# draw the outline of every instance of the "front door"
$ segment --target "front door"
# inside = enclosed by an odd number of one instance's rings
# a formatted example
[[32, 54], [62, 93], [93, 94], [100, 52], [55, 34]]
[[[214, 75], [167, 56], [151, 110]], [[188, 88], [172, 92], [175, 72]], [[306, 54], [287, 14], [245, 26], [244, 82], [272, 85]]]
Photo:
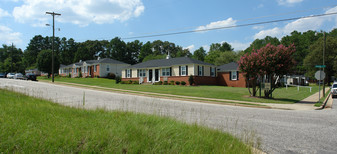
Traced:
[[152, 69], [149, 69], [149, 76], [148, 81], [151, 82], [152, 82], [153, 74], [153, 73]]
[[155, 69], [155, 81], [159, 81], [159, 69]]

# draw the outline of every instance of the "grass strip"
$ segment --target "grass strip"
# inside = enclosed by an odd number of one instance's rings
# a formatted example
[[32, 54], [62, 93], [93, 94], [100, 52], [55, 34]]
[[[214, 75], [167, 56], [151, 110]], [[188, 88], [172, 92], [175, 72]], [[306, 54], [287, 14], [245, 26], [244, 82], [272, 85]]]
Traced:
[[243, 143], [238, 139], [227, 133], [195, 125], [189, 125], [169, 118], [135, 113], [118, 111], [90, 110], [78, 109], [59, 105], [48, 101], [30, 97], [22, 94], [0, 89], [0, 151], [6, 153], [128, 153], [126, 152], [135, 153], [251, 153], [251, 148]]

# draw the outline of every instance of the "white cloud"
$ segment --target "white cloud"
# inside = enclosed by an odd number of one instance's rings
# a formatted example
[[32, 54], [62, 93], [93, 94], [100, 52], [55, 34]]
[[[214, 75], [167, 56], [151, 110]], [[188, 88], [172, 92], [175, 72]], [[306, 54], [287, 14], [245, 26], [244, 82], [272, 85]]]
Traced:
[[5, 26], [0, 25], [0, 40], [1, 44], [5, 43], [6, 44], [15, 43], [13, 44], [18, 44], [22, 43], [22, 38], [21, 40], [22, 34], [18, 32], [12, 32], [14, 31], [10, 28]]
[[[337, 27], [337, 17], [335, 16], [325, 16], [323, 17], [303, 18], [296, 20], [287, 24], [283, 27], [275, 27], [271, 29], [263, 30], [262, 30], [254, 35], [254, 39], [262, 39], [266, 37], [266, 36], [270, 36], [280, 38], [284, 36], [288, 35], [295, 30], [299, 32], [304, 32], [310, 30], [320, 30], [320, 29], [324, 24], [324, 22], [331, 21], [335, 21]], [[337, 12], [337, 6], [326, 11], [325, 13], [328, 13]]]
[[227, 18], [229, 19], [213, 22], [211, 22], [211, 23], [204, 26], [199, 26], [199, 27], [195, 29], [197, 31], [209, 29], [222, 27], [235, 26], [237, 21], [235, 20], [232, 19], [234, 18]]
[[0, 8], [0, 18], [3, 17], [10, 16], [10, 14], [6, 11]]
[[145, 8], [141, 0], [65, 0], [23, 0], [24, 4], [18, 7], [15, 7], [13, 11], [13, 15], [16, 21], [23, 23], [29, 23], [35, 26], [40, 26], [44, 25], [52, 18], [44, 13], [48, 11], [53, 11], [62, 14], [61, 17], [56, 17], [56, 20], [60, 22], [77, 24], [83, 26], [85, 26], [91, 23], [101, 24], [106, 23], [112, 23], [115, 21], [125, 21], [131, 18], [140, 16], [144, 11]]
[[294, 4], [302, 2], [304, 0], [277, 0], [278, 4], [280, 5], [293, 6]]
[[229, 43], [232, 47], [232, 49], [233, 47], [235, 51], [244, 50], [249, 47], [251, 43], [250, 42], [246, 43], [238, 42], [239, 41], [235, 41], [233, 42], [229, 42]]
[[202, 46], [207, 53], [210, 49], [210, 46], [208, 45], [204, 45]]
[[263, 25], [259, 25], [257, 26], [253, 26], [253, 30], [254, 29], [260, 30], [264, 28], [264, 26]]
[[183, 49], [189, 49], [190, 52], [193, 53], [195, 48], [195, 46], [193, 45], [189, 45], [191, 46], [183, 47]]

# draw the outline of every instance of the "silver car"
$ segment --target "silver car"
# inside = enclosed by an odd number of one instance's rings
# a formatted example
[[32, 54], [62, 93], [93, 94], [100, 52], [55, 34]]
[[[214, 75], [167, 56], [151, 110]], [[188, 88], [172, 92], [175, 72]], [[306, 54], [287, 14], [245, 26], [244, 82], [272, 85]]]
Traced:
[[24, 77], [23, 78], [23, 74], [19, 73], [16, 73], [14, 76], [14, 79], [23, 79]]
[[331, 94], [332, 98], [335, 98], [337, 95], [337, 82], [334, 82], [331, 88]]
[[15, 74], [13, 73], [8, 73], [7, 76], [7, 78], [12, 79], [13, 79]]

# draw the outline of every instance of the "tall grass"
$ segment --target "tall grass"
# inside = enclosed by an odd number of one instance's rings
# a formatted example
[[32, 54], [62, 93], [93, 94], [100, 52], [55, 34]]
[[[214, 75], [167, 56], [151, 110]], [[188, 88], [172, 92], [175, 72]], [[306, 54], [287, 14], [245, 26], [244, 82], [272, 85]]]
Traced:
[[0, 153], [101, 153], [205, 153], [251, 153], [251, 148], [229, 134], [196, 125], [190, 125], [167, 118], [157, 116], [118, 111], [110, 112], [103, 110], [88, 110], [72, 108], [63, 106], [44, 100], [33, 98], [6, 90], [0, 90]]

